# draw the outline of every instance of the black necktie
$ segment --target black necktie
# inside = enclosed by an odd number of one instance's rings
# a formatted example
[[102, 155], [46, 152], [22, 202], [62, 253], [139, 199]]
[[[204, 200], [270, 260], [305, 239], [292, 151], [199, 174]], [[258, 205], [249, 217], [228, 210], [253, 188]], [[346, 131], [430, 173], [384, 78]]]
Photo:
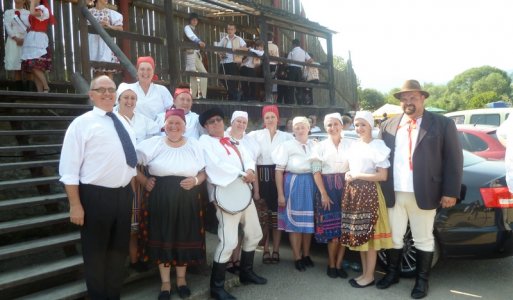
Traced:
[[134, 146], [130, 137], [128, 133], [119, 119], [115, 115], [113, 112], [107, 112], [106, 115], [110, 117], [113, 121], [114, 125], [122, 145], [124, 151], [127, 164], [132, 168], [136, 166], [137, 162], [137, 158]]

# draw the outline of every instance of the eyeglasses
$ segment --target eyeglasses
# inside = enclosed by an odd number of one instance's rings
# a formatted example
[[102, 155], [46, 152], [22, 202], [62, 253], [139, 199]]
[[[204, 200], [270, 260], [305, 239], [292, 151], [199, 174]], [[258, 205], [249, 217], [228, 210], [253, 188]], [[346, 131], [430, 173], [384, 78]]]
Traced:
[[111, 93], [116, 93], [116, 88], [110, 87], [108, 88], [102, 87], [94, 89], [92, 89], [90, 90], [95, 91], [101, 94], [105, 94], [106, 92]]
[[206, 121], [207, 126], [208, 125], [211, 125], [217, 122], [221, 122], [224, 120], [220, 117], [215, 117], [217, 118], [212, 118]]

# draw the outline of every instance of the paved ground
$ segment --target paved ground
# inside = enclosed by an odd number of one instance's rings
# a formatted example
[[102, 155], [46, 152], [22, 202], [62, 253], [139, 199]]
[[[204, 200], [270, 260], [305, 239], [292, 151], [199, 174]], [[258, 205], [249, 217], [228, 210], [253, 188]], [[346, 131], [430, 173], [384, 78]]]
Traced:
[[[293, 266], [290, 249], [286, 243], [281, 251], [281, 263], [277, 265], [261, 265], [261, 251], [257, 250], [255, 265], [256, 272], [270, 280], [266, 286], [239, 286], [238, 278], [228, 273], [229, 291], [240, 300], [271, 299], [287, 300], [312, 299], [356, 299], [360, 300], [371, 299], [410, 299], [409, 295], [414, 283], [414, 279], [401, 279], [400, 283], [386, 290], [379, 290], [374, 287], [359, 289], [352, 288], [345, 279], [331, 279], [325, 275], [326, 267], [326, 253], [324, 248], [319, 246], [313, 248], [312, 257], [317, 266], [302, 273], [297, 272]], [[428, 299], [479, 299], [506, 300], [513, 299], [513, 257], [503, 259], [487, 260], [463, 260], [453, 259], [440, 261], [432, 271], [431, 287]], [[123, 292], [122, 299], [156, 299], [160, 286], [159, 278], [157, 276], [127, 287]], [[209, 273], [204, 271], [204, 274], [189, 274], [188, 279], [193, 295], [191, 299], [208, 299]], [[207, 233], [207, 247], [213, 249], [217, 241], [215, 236]], [[348, 271], [350, 278], [358, 275], [354, 271]], [[381, 277], [383, 273], [378, 270], [375, 278]], [[210, 264], [212, 254], [207, 258]], [[177, 295], [173, 295], [173, 299], [179, 299]]]

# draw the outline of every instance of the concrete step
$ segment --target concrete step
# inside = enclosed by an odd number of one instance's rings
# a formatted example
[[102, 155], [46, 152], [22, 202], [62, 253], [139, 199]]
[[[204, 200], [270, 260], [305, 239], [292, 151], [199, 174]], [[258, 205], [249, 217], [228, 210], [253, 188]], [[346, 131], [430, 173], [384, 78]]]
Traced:
[[3, 234], [13, 232], [17, 232], [29, 229], [42, 227], [55, 224], [69, 221], [69, 212], [61, 213], [40, 216], [12, 221], [2, 222], [0, 224], [0, 234]]
[[8, 245], [0, 247], [0, 260], [8, 259], [42, 251], [48, 249], [60, 247], [67, 245], [74, 244], [80, 241], [80, 233], [78, 232], [69, 233], [60, 235], [56, 235], [44, 238], [13, 244]]
[[8, 146], [4, 146], [0, 147], [0, 153], [7, 153], [11, 152], [13, 153], [27, 151], [49, 150], [57, 150], [59, 153], [62, 147], [62, 144], [43, 144], [41, 145], [24, 145]]
[[0, 130], [0, 136], [25, 136], [30, 135], [28, 136], [35, 135], [63, 135], [67, 131], [64, 129], [48, 129], [44, 130]]
[[0, 171], [3, 171], [17, 169], [24, 169], [37, 167], [52, 166], [57, 166], [60, 160], [56, 159], [51, 159], [53, 160], [49, 160], [27, 161], [16, 162], [6, 163], [0, 163]]
[[2, 190], [10, 188], [17, 188], [30, 186], [34, 186], [48, 184], [57, 183], [60, 178], [59, 176], [51, 176], [47, 177], [41, 177], [35, 178], [21, 179], [4, 181], [0, 181], [0, 190]]
[[77, 116], [0, 116], [0, 121], [70, 121], [74, 120]]
[[56, 194], [22, 198], [12, 199], [0, 201], [0, 211], [13, 209], [18, 208], [28, 207], [37, 205], [41, 205], [53, 203], [61, 201], [67, 200], [67, 195], [64, 193]]

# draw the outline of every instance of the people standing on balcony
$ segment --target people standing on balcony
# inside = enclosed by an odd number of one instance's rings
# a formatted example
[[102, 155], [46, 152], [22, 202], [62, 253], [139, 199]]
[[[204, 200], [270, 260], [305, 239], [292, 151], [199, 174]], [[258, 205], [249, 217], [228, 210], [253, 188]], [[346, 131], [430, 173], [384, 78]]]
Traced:
[[[232, 75], [239, 76], [239, 67], [242, 62], [242, 56], [237, 54], [223, 52], [218, 54], [221, 60], [219, 68], [219, 73], [226, 75]], [[240, 37], [236, 35], [236, 25], [232, 23], [228, 23], [226, 29], [227, 35], [222, 38], [218, 44], [219, 47], [228, 48], [232, 50], [247, 50], [246, 46], [246, 42]], [[227, 79], [221, 81], [223, 81], [228, 92], [228, 100], [233, 100], [237, 101], [240, 100], [239, 84], [239, 80], [225, 80]]]
[[[319, 70], [317, 67], [309, 66], [305, 66], [303, 76], [304, 80], [308, 83], [315, 83], [315, 84], [319, 83]], [[314, 103], [313, 94], [313, 89], [310, 87], [308, 87], [304, 89], [304, 104], [307, 105], [311, 105]], [[311, 56], [312, 61], [311, 63], [319, 65], [319, 63], [318, 62], [314, 62], [314, 56], [310, 53], [309, 52], [310, 58]]]
[[[288, 53], [287, 59], [296, 61], [304, 63], [311, 63], [312, 59], [308, 53], [300, 47], [300, 42], [297, 38], [292, 41], [292, 50]], [[304, 104], [304, 88], [299, 87], [289, 86], [286, 99], [286, 104], [298, 104], [300, 105]], [[299, 82], [303, 81], [303, 73], [305, 66], [292, 63], [288, 63], [287, 72], [287, 80], [292, 81]]]
[[89, 299], [119, 299], [121, 287], [126, 273], [124, 265], [128, 253], [131, 223], [131, 216], [133, 193], [131, 182], [136, 173], [137, 155], [134, 147], [135, 133], [127, 121], [113, 110], [116, 99], [116, 85], [108, 76], [101, 76], [92, 80], [89, 93], [90, 98], [94, 105], [92, 110], [74, 119], [67, 130], [64, 139], [59, 167], [60, 181], [64, 184], [70, 207], [70, 221], [80, 227], [85, 277]]
[[158, 264], [161, 280], [161, 289], [158, 299], [170, 299], [171, 286], [170, 277], [170, 269], [172, 265], [176, 268], [176, 280], [177, 292], [180, 298], [186, 298], [190, 296], [191, 292], [187, 284], [186, 275], [187, 266], [203, 263], [205, 242], [201, 207], [201, 201], [199, 197], [201, 183], [206, 179], [204, 168], [205, 162], [201, 146], [197, 140], [185, 137], [186, 121], [184, 111], [180, 109], [171, 109], [166, 112], [165, 136], [154, 137], [144, 141], [137, 145], [136, 149], [139, 164], [148, 168], [147, 176], [138, 171], [137, 180], [143, 184], [149, 193], [145, 214], [143, 238], [151, 262]]
[[[267, 36], [268, 50], [269, 63], [271, 75], [272, 80], [273, 79], [277, 79], [276, 74], [278, 65], [278, 61], [275, 61], [271, 59], [274, 57], [280, 57], [280, 53], [279, 48], [274, 42], [273, 40], [274, 36], [274, 32], [268, 32]], [[278, 88], [277, 84], [273, 84], [272, 86], [273, 98], [275, 102], [277, 100]]]
[[6, 71], [12, 71], [16, 82], [17, 87], [14, 89], [21, 90], [22, 88], [21, 53], [24, 39], [30, 26], [29, 18], [30, 12], [25, 8], [26, 0], [15, 0], [15, 8], [6, 10], [4, 13], [4, 17], [3, 21], [5, 32], [7, 33], [5, 45], [5, 50], [4, 65]]
[[335, 278], [339, 277], [344, 278], [348, 276], [342, 267], [345, 250], [345, 246], [341, 245], [339, 239], [341, 235], [341, 199], [343, 198], [345, 181], [345, 173], [348, 169], [348, 164], [344, 162], [351, 143], [342, 137], [342, 119], [340, 113], [332, 113], [326, 115], [324, 119], [324, 126], [329, 138], [316, 144], [312, 152], [312, 171], [314, 175], [314, 180], [317, 186], [317, 192], [315, 198], [315, 238], [317, 242], [327, 244], [328, 254], [328, 262], [327, 275], [331, 278]]
[[[111, 9], [107, 8], [108, 0], [95, 0], [95, 6], [89, 9], [89, 11], [102, 27], [106, 29], [123, 31], [123, 15]], [[89, 47], [89, 59], [92, 61], [115, 63], [119, 64], [119, 60], [101, 37], [99, 34], [94, 34], [88, 33]], [[116, 69], [111, 69], [103, 67], [98, 68], [93, 68], [93, 78], [102, 75], [106, 75], [112, 78], [117, 71]]]
[[153, 120], [157, 120], [157, 115], [166, 113], [164, 112], [171, 107], [173, 102], [173, 98], [170, 92], [165, 86], [153, 83], [157, 78], [155, 74], [155, 63], [153, 58], [149, 56], [144, 56], [142, 57], [138, 57], [136, 66], [138, 81], [132, 84], [129, 84], [130, 88], [136, 92], [138, 100], [136, 112], [140, 113]]
[[310, 125], [306, 117], [300, 116], [293, 119], [293, 128], [295, 139], [283, 142], [272, 153], [272, 158], [276, 166], [275, 178], [276, 182], [278, 198], [278, 229], [288, 232], [290, 243], [292, 249], [295, 268], [301, 272], [305, 271], [307, 267], [313, 267], [314, 264], [310, 257], [310, 250], [312, 234], [314, 233], [314, 196], [316, 191], [316, 187], [313, 178], [310, 159], [313, 145], [308, 136]]
[[49, 25], [55, 24], [54, 18], [50, 11], [50, 7], [47, 0], [31, 0], [30, 3], [30, 16], [29, 16], [30, 28], [24, 40], [21, 54], [22, 64], [22, 70], [27, 73], [32, 73], [33, 78], [38, 92], [49, 93], [49, 88], [45, 73], [51, 69], [52, 65], [52, 60], [49, 45], [49, 41], [47, 33]]
[[[278, 210], [278, 197], [275, 176], [275, 172], [276, 166], [273, 161], [272, 156], [272, 152], [282, 143], [289, 140], [293, 140], [293, 135], [278, 130], [279, 118], [279, 113], [278, 106], [274, 105], [268, 105], [263, 107], [262, 112], [262, 117], [264, 125], [263, 129], [252, 131], [248, 135], [254, 139], [260, 147], [260, 152], [256, 159], [257, 167], [257, 180], [254, 185], [253, 194], [253, 198], [257, 206], [261, 226], [263, 232], [264, 246], [262, 260], [264, 264], [276, 264], [280, 262], [280, 251], [281, 236], [282, 232], [278, 228], [277, 218]], [[270, 232], [272, 235], [272, 254], [270, 251]]]
[[[264, 46], [262, 40], [258, 40], [254, 42], [254, 47], [246, 48], [251, 53], [258, 55], [260, 57], [249, 56], [245, 57], [240, 68], [240, 75], [243, 76], [253, 77], [257, 77], [257, 73], [256, 69], [261, 65], [261, 60], [260, 58], [264, 53]], [[257, 95], [256, 90], [256, 86], [257, 86], [255, 82], [242, 81], [241, 83], [242, 93], [241, 100], [247, 101], [250, 100], [256, 100]]]
[[[185, 50], [186, 56], [186, 71], [191, 71], [195, 72], [208, 73], [203, 63], [202, 59], [202, 55], [199, 49], [188, 49]], [[184, 33], [186, 38], [190, 41], [196, 44], [201, 48], [205, 48], [206, 44], [197, 36], [196, 32], [196, 28], [198, 24], [199, 20], [199, 16], [195, 13], [190, 13], [188, 18], [189, 24], [184, 27]], [[193, 99], [202, 99], [207, 97], [208, 78], [202, 77], [190, 76], [190, 88]]]
[[364, 288], [375, 284], [374, 276], [378, 250], [392, 248], [391, 232], [384, 198], [379, 183], [387, 179], [387, 170], [390, 166], [389, 158], [390, 150], [383, 141], [372, 137], [372, 131], [374, 124], [372, 113], [365, 111], [358, 111], [354, 119], [355, 129], [360, 139], [350, 145], [343, 163], [348, 163], [349, 169], [345, 174], [346, 185], [342, 203], [341, 234], [340, 243], [355, 251], [359, 251], [362, 263], [362, 275], [349, 280], [350, 285], [355, 288]]

